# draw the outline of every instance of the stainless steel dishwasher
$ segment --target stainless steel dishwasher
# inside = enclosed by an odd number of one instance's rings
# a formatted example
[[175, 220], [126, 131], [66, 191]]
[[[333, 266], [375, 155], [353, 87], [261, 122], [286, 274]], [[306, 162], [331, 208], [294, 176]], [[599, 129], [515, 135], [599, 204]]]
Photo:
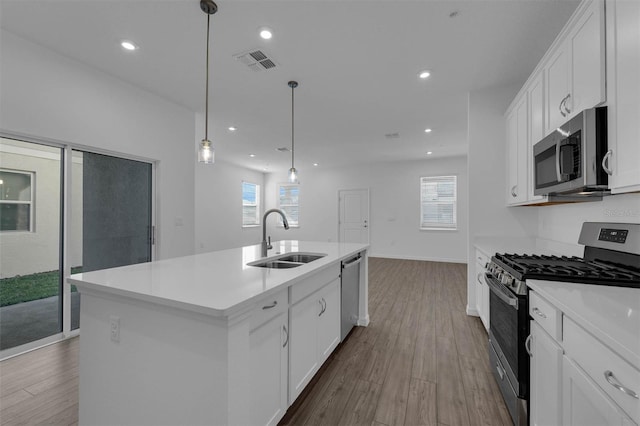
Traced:
[[357, 323], [359, 311], [359, 294], [360, 272], [360, 264], [363, 257], [359, 254], [342, 262], [341, 277], [341, 341], [343, 341], [350, 331]]

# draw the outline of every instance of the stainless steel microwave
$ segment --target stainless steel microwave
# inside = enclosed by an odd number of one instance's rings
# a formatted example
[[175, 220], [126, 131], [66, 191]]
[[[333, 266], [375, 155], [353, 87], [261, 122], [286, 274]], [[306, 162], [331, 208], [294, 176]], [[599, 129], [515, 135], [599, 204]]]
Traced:
[[599, 107], [585, 110], [580, 113], [533, 146], [534, 188], [534, 195], [602, 195], [607, 192], [608, 182], [608, 175], [604, 169], [603, 160], [607, 152], [607, 107]]

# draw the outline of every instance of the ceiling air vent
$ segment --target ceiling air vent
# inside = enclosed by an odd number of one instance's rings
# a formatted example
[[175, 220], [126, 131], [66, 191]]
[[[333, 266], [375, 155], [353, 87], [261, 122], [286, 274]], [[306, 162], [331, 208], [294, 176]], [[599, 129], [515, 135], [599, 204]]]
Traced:
[[277, 64], [274, 59], [261, 49], [253, 49], [248, 51], [233, 55], [235, 59], [245, 65], [250, 69], [256, 72], [261, 71], [268, 70], [276, 67]]
[[287, 147], [280, 147], [275, 149], [278, 151], [283, 152], [288, 152], [291, 150]]

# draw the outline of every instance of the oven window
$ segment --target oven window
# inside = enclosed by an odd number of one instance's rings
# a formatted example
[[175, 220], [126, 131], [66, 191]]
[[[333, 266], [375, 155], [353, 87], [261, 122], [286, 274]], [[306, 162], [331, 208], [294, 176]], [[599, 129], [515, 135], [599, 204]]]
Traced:
[[502, 301], [492, 290], [490, 293], [490, 327], [497, 343], [503, 352], [513, 372], [518, 376], [518, 311], [511, 306]]

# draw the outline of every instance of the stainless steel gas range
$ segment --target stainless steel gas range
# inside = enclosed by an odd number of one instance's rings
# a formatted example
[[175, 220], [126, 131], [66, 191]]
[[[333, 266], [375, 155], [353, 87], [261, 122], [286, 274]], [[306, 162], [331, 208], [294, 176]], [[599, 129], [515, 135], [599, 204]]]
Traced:
[[529, 354], [527, 348], [529, 334], [528, 291], [525, 280], [530, 279], [640, 288], [640, 224], [584, 222], [578, 242], [585, 246], [583, 257], [550, 256], [544, 255], [495, 254], [487, 267], [486, 281], [490, 289], [490, 309], [489, 354], [492, 370], [515, 425], [528, 425], [529, 375]]

